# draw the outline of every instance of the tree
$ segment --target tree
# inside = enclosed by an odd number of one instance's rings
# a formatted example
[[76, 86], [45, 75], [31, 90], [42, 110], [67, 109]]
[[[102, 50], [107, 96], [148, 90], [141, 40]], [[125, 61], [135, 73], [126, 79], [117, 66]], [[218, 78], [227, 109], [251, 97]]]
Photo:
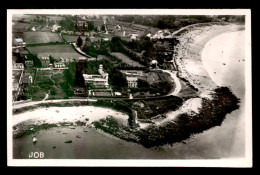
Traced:
[[78, 47], [81, 47], [83, 43], [83, 41], [80, 36], [79, 36], [77, 40], [77, 43], [76, 43]]
[[38, 68], [42, 67], [42, 65], [41, 61], [37, 56], [37, 55], [29, 53], [27, 56], [27, 60], [33, 60], [33, 66], [36, 67], [40, 67]]
[[55, 60], [54, 57], [50, 56], [49, 59], [50, 57], [50, 63], [53, 64], [54, 64]]
[[102, 31], [105, 31], [105, 25], [102, 25], [101, 28]]
[[91, 22], [87, 22], [88, 30], [89, 31], [95, 30], [94, 29], [94, 24]]
[[113, 51], [117, 52], [121, 50], [122, 45], [121, 44], [121, 38], [117, 36], [116, 37], [112, 37], [111, 42], [111, 47], [112, 51]]

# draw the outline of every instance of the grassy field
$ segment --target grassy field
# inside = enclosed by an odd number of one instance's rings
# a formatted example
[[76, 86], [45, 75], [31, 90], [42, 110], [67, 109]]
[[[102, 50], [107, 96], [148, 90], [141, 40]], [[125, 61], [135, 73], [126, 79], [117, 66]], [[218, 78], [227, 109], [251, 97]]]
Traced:
[[29, 22], [30, 21], [34, 19], [36, 17], [34, 15], [20, 14], [13, 14], [12, 16], [12, 20], [15, 21]]
[[129, 65], [129, 66], [138, 67], [145, 67], [143, 66], [139, 63], [133, 60], [124, 54], [119, 52], [112, 52], [111, 55], [115, 56], [122, 60], [122, 62], [123, 62]]
[[[77, 42], [77, 40], [79, 36], [73, 35], [62, 35], [62, 36], [66, 42]], [[86, 37], [81, 36], [81, 38], [84, 42], [86, 38]]]
[[39, 46], [27, 47], [28, 50], [33, 54], [50, 55], [55, 58], [60, 58], [58, 57], [67, 58], [74, 58], [78, 59], [80, 57], [84, 57], [74, 50], [70, 44], [61, 44], [59, 45], [53, 45]]
[[59, 42], [63, 42], [62, 38], [60, 37], [58, 33], [44, 32], [26, 32], [24, 33], [25, 41], [28, 44], [37, 44], [42, 43]]
[[35, 78], [34, 83], [26, 88], [27, 94], [33, 100], [41, 100], [45, 97], [48, 92], [49, 94], [49, 99], [62, 99], [66, 97], [67, 97], [67, 95], [65, 89], [62, 87], [66, 82], [67, 81], [63, 74], [65, 70], [38, 70]]
[[[72, 42], [76, 43], [79, 36], [73, 35], [62, 35], [62, 36], [66, 42]], [[98, 37], [94, 36], [96, 37], [90, 37], [91, 42], [101, 41], [103, 37]], [[86, 37], [84, 36], [80, 36], [83, 41], [83, 45], [85, 42]]]
[[20, 37], [24, 38], [23, 33], [24, 32], [25, 32], [28, 26], [28, 24], [23, 22], [13, 21], [12, 22], [12, 37], [13, 39], [17, 37], [21, 38]]

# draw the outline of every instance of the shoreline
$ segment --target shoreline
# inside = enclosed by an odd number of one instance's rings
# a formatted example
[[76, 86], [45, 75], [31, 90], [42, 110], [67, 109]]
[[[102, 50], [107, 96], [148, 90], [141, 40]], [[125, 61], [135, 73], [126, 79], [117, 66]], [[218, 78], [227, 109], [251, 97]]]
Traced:
[[[112, 121], [112, 126], [107, 125], [111, 120], [111, 119], [104, 117], [100, 120], [95, 120], [93, 124], [96, 128], [124, 140], [139, 143], [148, 148], [156, 146], [161, 146], [167, 144], [172, 144], [188, 138], [193, 134], [200, 133], [210, 128], [221, 124], [227, 114], [238, 108], [238, 104], [239, 100], [234, 95], [228, 88], [221, 88], [216, 85], [203, 67], [201, 53], [207, 42], [208, 41], [213, 38], [212, 35], [199, 38], [201, 36], [197, 34], [197, 38], [200, 42], [194, 40], [190, 43], [187, 43], [185, 37], [189, 36], [190, 37], [201, 32], [202, 33], [205, 31], [210, 32], [208, 27], [203, 26], [204, 30], [195, 28], [195, 31], [190, 31], [186, 34], [180, 36], [180, 43], [177, 47], [177, 55], [175, 55], [176, 63], [179, 71], [177, 76], [186, 80], [193, 86], [199, 90], [201, 101], [190, 99], [191, 104], [179, 113], [172, 119], [168, 120], [159, 126], [152, 124], [147, 125], [145, 128], [138, 127], [133, 130], [129, 127], [126, 127], [117, 123], [117, 121]], [[222, 33], [232, 30], [229, 26], [219, 31], [217, 26], [212, 34], [216, 36]], [[195, 111], [196, 115], [201, 117], [196, 117], [191, 113]], [[216, 102], [221, 98], [221, 102]], [[203, 48], [200, 44], [204, 43]], [[176, 110], [168, 112], [168, 113], [177, 111]], [[201, 120], [203, 117], [206, 121]], [[198, 101], [201, 105], [197, 105]], [[191, 112], [187, 111], [191, 109]]]
[[211, 98], [210, 93], [211, 95], [212, 91], [218, 87], [214, 81], [212, 80], [202, 62], [202, 51], [205, 47], [206, 43], [212, 39], [224, 33], [233, 32], [243, 30], [244, 26], [234, 24], [224, 25], [218, 25], [214, 24], [210, 26], [197, 27], [189, 32], [184, 34], [179, 37], [180, 42], [176, 48], [177, 52], [174, 56], [174, 58], [178, 68], [178, 76], [186, 80], [194, 87], [199, 90], [201, 97]]

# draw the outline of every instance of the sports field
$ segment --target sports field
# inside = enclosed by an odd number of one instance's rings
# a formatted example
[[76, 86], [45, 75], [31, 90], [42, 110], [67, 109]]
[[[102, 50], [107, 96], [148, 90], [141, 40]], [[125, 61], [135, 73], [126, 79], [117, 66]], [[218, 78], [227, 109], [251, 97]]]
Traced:
[[28, 44], [38, 44], [42, 43], [59, 42], [63, 42], [62, 38], [60, 37], [58, 33], [44, 32], [24, 32], [25, 42]]
[[61, 44], [59, 45], [53, 45], [39, 46], [27, 47], [29, 51], [33, 54], [37, 54], [35, 55], [41, 54], [42, 56], [46, 56], [50, 55], [55, 58], [61, 58], [59, 57], [66, 58], [73, 58], [78, 59], [80, 57], [84, 57], [74, 50], [70, 44]]

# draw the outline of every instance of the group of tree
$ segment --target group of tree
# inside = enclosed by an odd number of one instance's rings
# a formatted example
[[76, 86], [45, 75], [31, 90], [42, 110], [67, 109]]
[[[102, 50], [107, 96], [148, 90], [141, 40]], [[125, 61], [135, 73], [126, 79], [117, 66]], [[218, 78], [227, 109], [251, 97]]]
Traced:
[[70, 31], [74, 31], [75, 29], [75, 18], [74, 16], [66, 15], [68, 16], [64, 16], [63, 19], [58, 22], [58, 23], [61, 27], [63, 29]]
[[36, 15], [34, 19], [32, 20], [34, 23], [43, 24], [47, 23], [48, 19], [45, 15]]
[[225, 20], [223, 21], [242, 22], [246, 21], [244, 16], [218, 15], [213, 16], [209, 15], [121, 15], [123, 16], [117, 15], [119, 16], [115, 16], [115, 19], [121, 21], [140, 24], [148, 26], [155, 27], [163, 29], [165, 28], [172, 29], [178, 29], [185, 26], [197, 23], [201, 23], [214, 22]]
[[27, 60], [33, 60], [33, 67], [41, 68], [42, 66], [42, 62], [41, 61], [37, 56], [37, 55], [29, 53], [27, 56]]

